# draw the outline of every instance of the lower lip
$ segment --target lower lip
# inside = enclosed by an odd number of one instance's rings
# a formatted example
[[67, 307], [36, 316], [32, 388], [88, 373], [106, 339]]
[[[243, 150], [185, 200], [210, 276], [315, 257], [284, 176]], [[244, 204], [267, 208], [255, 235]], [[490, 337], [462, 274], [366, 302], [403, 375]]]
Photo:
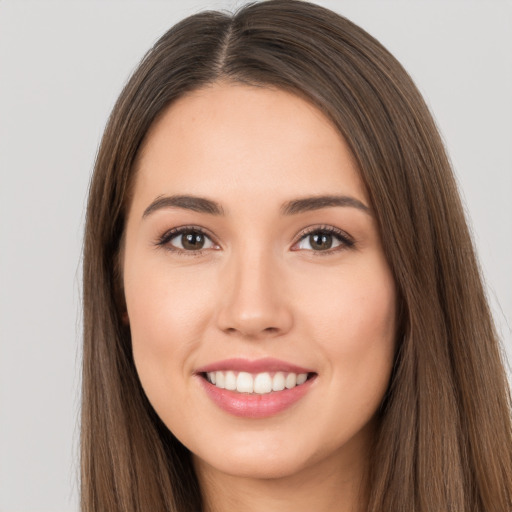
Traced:
[[246, 418], [266, 418], [277, 414], [287, 409], [296, 403], [308, 393], [314, 380], [317, 379], [315, 375], [302, 384], [291, 389], [263, 394], [257, 394], [241, 393], [219, 388], [207, 381], [204, 377], [198, 376], [202, 386], [209, 398], [218, 406], [226, 412], [235, 416]]

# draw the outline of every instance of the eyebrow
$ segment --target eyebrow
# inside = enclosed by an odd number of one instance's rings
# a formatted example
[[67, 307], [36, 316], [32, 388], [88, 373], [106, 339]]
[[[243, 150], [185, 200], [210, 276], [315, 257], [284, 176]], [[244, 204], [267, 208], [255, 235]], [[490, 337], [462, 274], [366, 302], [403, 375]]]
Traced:
[[292, 215], [329, 207], [351, 207], [356, 208], [370, 215], [371, 212], [370, 208], [362, 202], [354, 197], [342, 195], [325, 195], [321, 196], [307, 197], [286, 202], [281, 208], [281, 213], [284, 215]]
[[[370, 214], [370, 208], [356, 198], [349, 196], [327, 195], [294, 199], [283, 204], [280, 210], [282, 215], [288, 216], [329, 207], [351, 207], [356, 208], [366, 213]], [[179, 208], [212, 215], [224, 215], [225, 212], [220, 204], [212, 200], [200, 197], [187, 195], [174, 195], [172, 196], [158, 196], [145, 210], [142, 217], [145, 218], [155, 211], [165, 208]]]
[[214, 201], [204, 198], [186, 195], [175, 195], [171, 196], [158, 196], [145, 210], [142, 217], [144, 218], [156, 211], [163, 208], [177, 208], [195, 211], [200, 213], [204, 213], [214, 215], [224, 215], [224, 210], [219, 204]]

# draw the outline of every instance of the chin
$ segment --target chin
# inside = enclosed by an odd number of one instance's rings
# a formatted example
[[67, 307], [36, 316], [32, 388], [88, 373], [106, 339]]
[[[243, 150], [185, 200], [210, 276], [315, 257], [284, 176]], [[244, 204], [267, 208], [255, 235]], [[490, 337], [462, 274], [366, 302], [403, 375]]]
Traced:
[[243, 456], [232, 452], [221, 457], [202, 458], [197, 455], [193, 454], [194, 466], [199, 467], [208, 466], [217, 471], [233, 477], [242, 478], [263, 480], [287, 478], [297, 474], [304, 470], [308, 465], [308, 461], [306, 460], [297, 453], [279, 453], [263, 452], [245, 453]]

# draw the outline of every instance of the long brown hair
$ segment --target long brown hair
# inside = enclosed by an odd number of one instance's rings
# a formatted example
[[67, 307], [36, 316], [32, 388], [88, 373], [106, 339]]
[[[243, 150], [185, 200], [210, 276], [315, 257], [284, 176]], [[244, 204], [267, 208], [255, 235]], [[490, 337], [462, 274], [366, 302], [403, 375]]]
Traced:
[[376, 40], [348, 20], [322, 7], [296, 0], [271, 0], [246, 6], [234, 15], [208, 11], [189, 17], [172, 28], [148, 52], [122, 92], [112, 112], [101, 143], [90, 188], [84, 247], [84, 341], [81, 437], [81, 500], [83, 512], [189, 512], [201, 510], [201, 496], [188, 452], [163, 425], [144, 395], [133, 362], [129, 329], [123, 321], [123, 294], [118, 259], [138, 152], [151, 125], [170, 103], [188, 92], [219, 80], [286, 89], [316, 105], [338, 128], [352, 150], [378, 220], [383, 246], [399, 292], [400, 314], [395, 363], [389, 389], [381, 408], [368, 481], [369, 512], [503, 512], [512, 510], [512, 435], [510, 397], [497, 339], [456, 186], [440, 136], [423, 99], [403, 68]]

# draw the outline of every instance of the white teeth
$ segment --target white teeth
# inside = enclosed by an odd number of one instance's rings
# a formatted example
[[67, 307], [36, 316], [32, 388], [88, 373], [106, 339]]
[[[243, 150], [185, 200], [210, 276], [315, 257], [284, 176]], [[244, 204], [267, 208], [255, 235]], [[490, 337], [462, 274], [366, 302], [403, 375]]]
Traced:
[[303, 384], [307, 379], [307, 373], [302, 373], [304, 374], [299, 374], [297, 375], [296, 384], [299, 385]]
[[286, 388], [289, 389], [290, 389], [296, 386], [297, 382], [297, 375], [293, 373], [289, 373], [286, 377], [285, 384]]
[[207, 380], [219, 388], [244, 393], [266, 394], [272, 392], [282, 391], [285, 389], [291, 389], [306, 382], [308, 375], [307, 373], [296, 374], [294, 373], [276, 372], [273, 376], [268, 372], [264, 372], [253, 375], [247, 372], [241, 372], [237, 373], [233, 371], [217, 371], [215, 372], [208, 372], [206, 376]]
[[275, 391], [280, 391], [284, 390], [285, 386], [285, 377], [283, 372], [276, 372], [273, 378], [272, 385], [272, 390]]
[[264, 394], [272, 392], [272, 379], [269, 373], [261, 373], [256, 375], [254, 379], [254, 392], [260, 394]]
[[218, 371], [217, 370], [215, 377], [215, 383], [216, 387], [223, 389], [225, 388], [225, 377], [224, 372]]
[[237, 378], [234, 372], [232, 371], [228, 371], [225, 375], [225, 389], [232, 390], [236, 390], [237, 388]]
[[239, 372], [236, 383], [236, 391], [241, 392], [252, 393], [254, 389], [254, 380], [251, 374], [244, 372]]

